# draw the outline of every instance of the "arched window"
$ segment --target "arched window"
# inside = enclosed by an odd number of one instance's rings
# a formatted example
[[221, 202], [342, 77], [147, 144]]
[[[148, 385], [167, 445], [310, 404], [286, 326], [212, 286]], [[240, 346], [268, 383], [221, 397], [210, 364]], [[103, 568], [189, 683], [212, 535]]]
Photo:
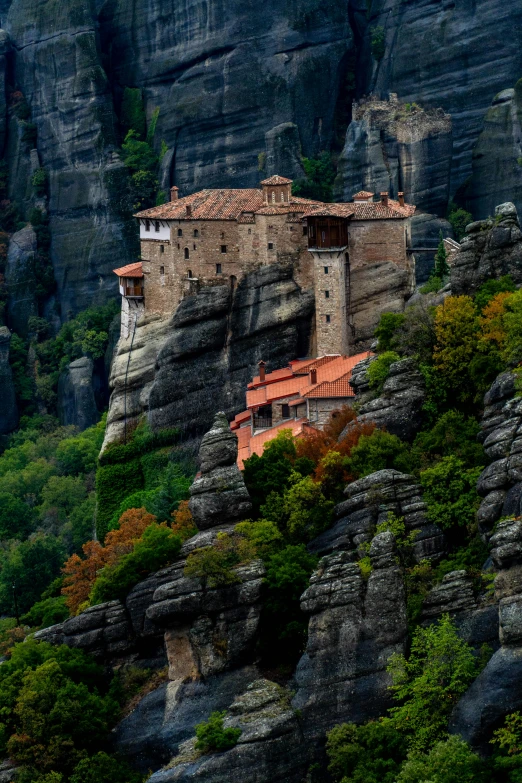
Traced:
[[276, 197], [275, 192], [272, 192], [272, 203], [275, 203], [276, 201]]
[[198, 229], [194, 229], [193, 235], [195, 238], [199, 237], [199, 231]]
[[189, 259], [189, 250], [187, 246], [184, 250], [184, 255], [185, 259]]
[[183, 236], [183, 232], [181, 228], [178, 228], [177, 234], [179, 238], [180, 237]]

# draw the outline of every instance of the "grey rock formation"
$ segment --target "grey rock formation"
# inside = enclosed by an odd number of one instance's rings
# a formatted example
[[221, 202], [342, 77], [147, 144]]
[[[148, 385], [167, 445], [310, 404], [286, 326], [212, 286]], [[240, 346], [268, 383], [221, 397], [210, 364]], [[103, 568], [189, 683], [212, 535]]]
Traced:
[[60, 375], [58, 387], [59, 415], [62, 425], [74, 425], [82, 431], [93, 425], [98, 421], [99, 415], [95, 400], [93, 384], [93, 361], [87, 357], [83, 357], [70, 363], [65, 371]]
[[255, 373], [259, 361], [263, 359], [273, 367], [285, 366], [289, 360], [308, 353], [313, 309], [313, 294], [301, 290], [294, 281], [291, 266], [272, 265], [246, 276], [233, 295], [227, 285], [204, 288], [197, 294], [184, 299], [172, 319], [150, 317], [139, 322], [131, 352], [131, 340], [120, 340], [112, 368], [111, 383], [112, 390], [105, 444], [121, 439], [125, 422], [134, 422], [145, 414], [153, 428], [178, 426], [188, 435], [202, 435], [211, 425], [215, 411], [222, 409], [229, 419], [244, 407], [245, 388]]
[[429, 619], [448, 613], [452, 614], [476, 608], [476, 602], [471, 579], [464, 570], [450, 572], [445, 576], [440, 584], [433, 588], [423, 602], [422, 619]]
[[183, 743], [179, 753], [165, 769], [154, 774], [149, 780], [153, 783], [184, 783], [190, 781], [199, 781], [207, 783], [221, 783], [225, 780], [230, 783], [300, 783], [306, 771], [309, 749], [303, 747], [299, 721], [291, 707], [289, 693], [276, 684], [266, 679], [258, 679], [251, 683], [243, 694], [237, 697], [229, 708], [229, 714], [224, 723], [225, 727], [239, 727], [242, 732], [235, 747], [226, 752], [201, 756], [195, 749], [195, 738]]
[[7, 307], [9, 327], [21, 335], [27, 335], [27, 323], [29, 318], [37, 314], [37, 305], [35, 293], [35, 284], [34, 262], [37, 246], [36, 234], [30, 225], [11, 235], [9, 243], [5, 279], [8, 294]]
[[345, 145], [340, 157], [336, 187], [339, 199], [348, 202], [357, 191], [364, 190], [377, 193], [385, 190], [395, 199], [398, 191], [403, 191], [407, 201], [416, 205], [419, 210], [441, 216], [445, 214], [449, 195], [449, 177], [452, 155], [452, 134], [451, 117], [441, 109], [424, 110], [419, 107], [408, 107], [398, 101], [396, 96], [391, 96], [387, 102], [373, 98], [363, 100], [354, 105], [352, 121], [347, 129]]
[[0, 386], [2, 398], [2, 404], [0, 410], [0, 435], [7, 434], [15, 430], [18, 424], [18, 412], [12, 372], [9, 362], [9, 353], [11, 334], [7, 327], [0, 327]]
[[114, 733], [115, 746], [141, 771], [146, 772], [166, 764], [177, 754], [181, 743], [192, 737], [195, 725], [207, 719], [212, 711], [228, 709], [234, 698], [242, 693], [248, 684], [257, 679], [259, 675], [255, 667], [249, 666], [215, 675], [210, 678], [168, 682], [147, 695], [141, 700], [131, 714], [118, 724]]
[[[453, 145], [451, 176], [451, 196], [472, 173], [472, 151], [483, 126], [484, 116], [494, 96], [502, 90], [514, 85], [522, 72], [522, 62], [517, 37], [513, 32], [522, 22], [522, 9], [517, 4], [508, 6], [501, 0], [493, 0], [485, 4], [422, 4], [405, 0], [380, 0], [370, 8], [369, 30], [379, 25], [385, 29], [385, 51], [382, 60], [370, 62], [370, 31], [366, 33], [367, 75], [366, 92], [372, 91], [382, 96], [392, 92], [397, 93], [402, 102], [416, 102], [424, 107], [442, 107], [452, 117]], [[496, 35], [484, 40], [484, 31], [493, 29]]]
[[513, 515], [518, 516], [522, 509], [522, 401], [515, 396], [515, 375], [509, 371], [498, 376], [484, 397], [485, 408], [481, 424], [481, 439], [486, 453], [492, 461], [484, 470], [480, 476], [477, 485], [477, 490], [483, 497], [477, 516], [481, 535], [487, 539], [495, 522], [503, 516]]
[[12, 761], [8, 760], [0, 762], [0, 783], [12, 783], [16, 780], [17, 776], [17, 768]]
[[348, 721], [361, 721], [381, 714], [390, 703], [389, 678], [385, 670], [391, 654], [404, 651], [407, 635], [405, 595], [402, 571], [397, 563], [395, 541], [392, 533], [384, 533], [375, 537], [371, 545], [370, 554], [373, 569], [366, 586], [363, 581], [359, 566], [351, 561], [348, 553], [338, 552], [323, 558], [310, 580], [310, 586], [301, 597], [301, 609], [310, 615], [307, 646], [296, 672], [297, 692], [292, 705], [302, 713], [305, 737], [317, 737], [337, 723]]
[[189, 502], [189, 507], [197, 527], [201, 530], [218, 525], [247, 518], [251, 514], [252, 504], [241, 472], [236, 464], [238, 451], [236, 434], [231, 431], [226, 417], [224, 413], [218, 413], [215, 417], [212, 427], [203, 437], [199, 453], [201, 476], [195, 480], [190, 489], [191, 498]]
[[301, 156], [301, 146], [298, 126], [291, 122], [285, 122], [271, 129], [265, 133], [265, 141], [266, 149], [262, 172], [264, 176], [271, 176], [283, 171], [287, 172], [286, 176], [296, 180], [305, 176]]
[[377, 396], [370, 390], [367, 371], [372, 359], [366, 360], [356, 365], [352, 373], [351, 383], [359, 403], [358, 422], [373, 422], [378, 428], [382, 428], [406, 441], [412, 441], [422, 425], [422, 408], [426, 395], [424, 380], [413, 359], [406, 358], [392, 364], [381, 394]]
[[416, 210], [411, 219], [411, 249], [415, 259], [415, 269], [416, 281], [418, 285], [427, 281], [433, 269], [435, 255], [440, 241], [440, 233], [445, 238], [454, 238], [453, 229], [449, 221], [436, 215]]
[[495, 218], [471, 223], [466, 228], [466, 235], [462, 240], [460, 249], [454, 258], [450, 274], [452, 295], [468, 294], [473, 295], [482, 283], [491, 278], [496, 278], [510, 274], [514, 282], [520, 285], [522, 281], [522, 234], [515, 205], [508, 202], [498, 205], [495, 209]]
[[495, 96], [484, 120], [484, 127], [473, 150], [472, 165], [472, 175], [466, 188], [464, 196], [467, 209], [477, 218], [486, 218], [494, 213], [495, 206], [502, 202], [514, 202], [518, 210], [522, 209], [522, 138], [521, 118], [522, 114], [522, 82], [518, 82], [515, 89], [505, 89]]
[[424, 559], [436, 560], [443, 556], [445, 548], [444, 536], [441, 530], [426, 520], [426, 505], [423, 500], [421, 489], [414, 477], [394, 470], [381, 470], [348, 485], [344, 491], [347, 499], [334, 508], [334, 525], [309, 544], [310, 551], [321, 554], [339, 550], [355, 554], [362, 543], [370, 541], [374, 534], [376, 526], [387, 520], [389, 512], [404, 518], [406, 530], [418, 530], [413, 550], [417, 561]]
[[44, 629], [35, 634], [35, 638], [55, 644], [65, 644], [70, 647], [78, 648], [92, 655], [97, 659], [106, 661], [125, 657], [135, 650], [134, 639], [130, 622], [125, 608], [120, 601], [112, 601], [91, 607], [76, 617], [71, 617], [62, 624]]

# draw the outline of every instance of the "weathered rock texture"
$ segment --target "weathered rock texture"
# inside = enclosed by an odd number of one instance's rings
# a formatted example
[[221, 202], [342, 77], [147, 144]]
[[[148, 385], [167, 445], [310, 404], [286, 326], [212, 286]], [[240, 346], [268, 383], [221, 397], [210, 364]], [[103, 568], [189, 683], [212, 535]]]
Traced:
[[418, 530], [413, 549], [415, 558], [419, 561], [423, 559], [437, 560], [443, 555], [445, 547], [442, 530], [426, 521], [426, 505], [423, 500], [421, 489], [414, 477], [394, 470], [381, 470], [348, 485], [343, 492], [348, 499], [337, 505], [334, 510], [334, 525], [309, 544], [309, 549], [314, 553], [323, 554], [339, 550], [350, 552], [354, 557], [361, 544], [371, 541], [377, 525], [386, 521], [390, 512], [404, 519], [406, 531]]
[[0, 436], [12, 432], [18, 426], [18, 412], [12, 372], [9, 362], [9, 353], [11, 334], [7, 327], [0, 327], [0, 386], [2, 398], [2, 404], [0, 410]]
[[472, 223], [466, 227], [466, 234], [461, 243], [461, 248], [454, 258], [450, 275], [452, 295], [466, 294], [471, 295], [487, 280], [509, 274], [517, 285], [522, 283], [522, 234], [515, 205], [508, 202], [495, 207], [495, 218]]
[[418, 370], [413, 359], [406, 358], [392, 364], [380, 395], [378, 395], [370, 389], [367, 371], [369, 366], [374, 359], [370, 358], [362, 361], [354, 367], [350, 382], [354, 389], [359, 405], [357, 417], [359, 422], [373, 422], [378, 428], [382, 428], [406, 441], [412, 441], [422, 425], [422, 407], [426, 397], [425, 384], [422, 374]]
[[522, 128], [521, 124], [522, 112], [522, 81], [518, 81], [515, 89], [505, 89], [495, 96], [484, 120], [484, 128], [473, 150], [472, 165], [472, 174], [464, 194], [466, 206], [476, 218], [485, 218], [493, 213], [497, 203], [510, 201], [514, 202], [518, 210], [522, 209]]
[[8, 292], [7, 309], [9, 327], [22, 335], [27, 335], [27, 323], [29, 318], [37, 314], [37, 304], [34, 289], [35, 284], [34, 261], [37, 248], [36, 234], [30, 225], [13, 234], [10, 239], [5, 274], [5, 281]]
[[337, 723], [348, 721], [359, 721], [379, 715], [390, 704], [389, 679], [386, 668], [390, 654], [404, 652], [407, 635], [405, 595], [402, 571], [397, 564], [395, 541], [392, 533], [382, 533], [374, 538], [369, 552], [373, 569], [366, 586], [363, 581], [359, 567], [345, 551], [324, 557], [301, 599], [301, 609], [310, 616], [307, 650], [298, 665], [296, 676], [298, 689], [292, 705], [303, 713], [305, 736], [317, 737]]
[[230, 522], [247, 518], [252, 512], [252, 504], [242, 474], [236, 463], [238, 451], [236, 434], [231, 431], [225, 413], [217, 413], [211, 430], [203, 437], [199, 453], [201, 476], [196, 478], [190, 490], [191, 497], [189, 507], [197, 527], [203, 529]]
[[340, 158], [336, 186], [338, 198], [348, 202], [356, 192], [363, 190], [378, 193], [382, 191], [389, 192], [391, 198], [396, 198], [398, 191], [403, 191], [407, 202], [415, 204], [419, 210], [441, 216], [445, 215], [449, 194], [449, 177], [452, 155], [452, 136], [451, 117], [441, 109], [426, 110], [401, 104], [395, 95], [385, 102], [372, 97], [354, 105], [353, 117], [347, 131], [345, 145]]
[[450, 725], [450, 731], [459, 734], [474, 746], [486, 748], [493, 729], [499, 726], [506, 714], [519, 710], [522, 706], [522, 527], [519, 520], [509, 520], [500, 523], [495, 534], [491, 539], [493, 562], [499, 570], [495, 580], [495, 596], [498, 601], [499, 633], [500, 647], [493, 655], [484, 669], [472, 684], [455, 708]]
[[481, 474], [477, 483], [477, 491], [483, 498], [477, 515], [480, 532], [485, 539], [489, 536], [495, 522], [503, 516], [518, 515], [522, 512], [522, 401], [515, 396], [515, 375], [509, 371], [499, 375], [484, 397], [484, 413], [482, 418], [480, 439], [483, 443], [485, 452], [492, 461]]
[[306, 355], [309, 349], [313, 308], [313, 295], [300, 289], [294, 281], [291, 267], [273, 265], [246, 276], [233, 293], [227, 285], [204, 288], [196, 295], [184, 298], [172, 319], [148, 317], [139, 322], [134, 339], [120, 340], [111, 374], [112, 392], [105, 443], [122, 439], [125, 427], [145, 414], [153, 428], [178, 426], [186, 435], [200, 435], [211, 426], [214, 411], [222, 409], [230, 419], [243, 407], [245, 390], [262, 358], [275, 370], [297, 356]]
[[94, 394], [93, 381], [93, 361], [87, 357], [83, 357], [70, 363], [67, 369], [60, 375], [58, 389], [59, 414], [61, 423], [65, 425], [75, 425], [82, 431], [86, 429], [97, 422], [99, 415]]

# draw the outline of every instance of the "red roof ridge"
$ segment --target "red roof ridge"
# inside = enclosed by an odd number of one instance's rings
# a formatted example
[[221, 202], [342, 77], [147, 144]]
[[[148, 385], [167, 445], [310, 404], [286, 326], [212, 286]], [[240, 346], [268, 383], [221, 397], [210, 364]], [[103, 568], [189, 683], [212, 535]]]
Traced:
[[261, 181], [260, 185], [277, 185], [290, 184], [294, 181], [276, 174], [268, 178]]
[[140, 261], [112, 270], [114, 274], [118, 275], [120, 277], [143, 277], [143, 273], [142, 262]]

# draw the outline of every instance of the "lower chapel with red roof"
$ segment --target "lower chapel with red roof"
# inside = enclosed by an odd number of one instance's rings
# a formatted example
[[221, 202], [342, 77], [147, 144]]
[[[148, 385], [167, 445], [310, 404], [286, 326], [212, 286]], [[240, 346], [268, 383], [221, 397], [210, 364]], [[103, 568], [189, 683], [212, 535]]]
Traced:
[[204, 285], [236, 286], [245, 275], [264, 265], [279, 263], [292, 266], [294, 281], [304, 290], [313, 291], [315, 296], [315, 326], [310, 355], [350, 355], [368, 347], [381, 312], [401, 309], [415, 287], [415, 262], [410, 249], [411, 241], [410, 219], [416, 207], [405, 203], [402, 192], [393, 201], [387, 193], [358, 192], [349, 203], [324, 203], [294, 196], [291, 191], [292, 180], [276, 175], [261, 182], [261, 188], [205, 190], [180, 198], [177, 187], [171, 188], [171, 200], [167, 203], [138, 213], [141, 247], [141, 261], [114, 270], [119, 278], [122, 301], [122, 339], [130, 339], [141, 313], [171, 315], [184, 297], [195, 293]]

